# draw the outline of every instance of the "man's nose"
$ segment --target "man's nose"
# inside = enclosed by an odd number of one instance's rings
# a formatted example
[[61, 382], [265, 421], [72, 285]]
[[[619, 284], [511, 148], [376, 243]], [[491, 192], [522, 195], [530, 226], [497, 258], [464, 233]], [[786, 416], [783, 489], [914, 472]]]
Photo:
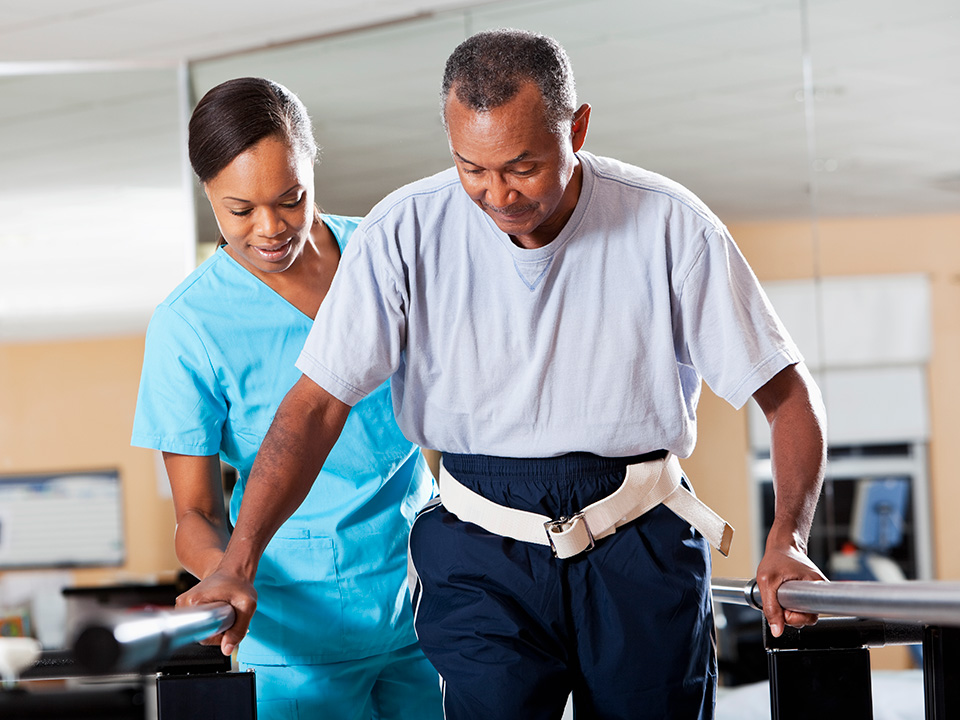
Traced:
[[512, 204], [516, 198], [516, 193], [503, 175], [496, 173], [489, 173], [485, 189], [485, 199], [487, 204], [499, 209], [505, 208]]

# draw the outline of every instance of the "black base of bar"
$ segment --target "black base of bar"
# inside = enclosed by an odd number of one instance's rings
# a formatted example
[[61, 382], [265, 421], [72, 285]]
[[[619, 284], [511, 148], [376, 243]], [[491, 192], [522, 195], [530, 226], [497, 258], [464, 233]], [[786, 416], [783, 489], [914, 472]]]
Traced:
[[951, 720], [960, 717], [960, 685], [957, 681], [960, 676], [960, 628], [928, 627], [924, 629], [923, 648], [923, 667], [926, 720]]
[[84, 682], [66, 687], [41, 683], [30, 690], [30, 680], [10, 689], [0, 689], [0, 719], [5, 720], [190, 720], [204, 719], [257, 720], [255, 677], [253, 672], [215, 672], [117, 678], [86, 678]]
[[860, 720], [872, 720], [873, 716], [869, 652], [866, 648], [823, 650], [771, 650], [768, 655], [772, 720], [849, 720], [854, 717]]
[[229, 718], [233, 720], [256, 720], [256, 700], [255, 677], [253, 672], [217, 673], [197, 675], [164, 675], [157, 678], [158, 720], [195, 720], [199, 718]]
[[[223, 654], [218, 646], [209, 646], [193, 643], [177, 649], [167, 657], [157, 660], [132, 674], [153, 674], [157, 673], [174, 674], [228, 672], [231, 668], [231, 659]], [[20, 673], [20, 679], [25, 681], [65, 678], [98, 677], [104, 675], [92, 671], [87, 665], [78, 662], [73, 650], [49, 650], [43, 652], [34, 665]]]
[[94, 720], [143, 720], [146, 716], [144, 692], [141, 687], [135, 685], [118, 688], [30, 692], [23, 690], [0, 691], [0, 718], [7, 720], [44, 720], [87, 719]]

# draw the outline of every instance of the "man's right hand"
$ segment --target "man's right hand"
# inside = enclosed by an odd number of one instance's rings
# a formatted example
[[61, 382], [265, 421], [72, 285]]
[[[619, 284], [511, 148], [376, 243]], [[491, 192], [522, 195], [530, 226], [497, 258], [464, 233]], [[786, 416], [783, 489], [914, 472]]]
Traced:
[[177, 607], [183, 607], [209, 603], [228, 603], [234, 608], [236, 617], [233, 626], [221, 634], [207, 639], [205, 645], [220, 644], [223, 655], [230, 655], [245, 636], [257, 604], [257, 595], [252, 583], [261, 555], [278, 528], [302, 503], [320, 472], [327, 455], [339, 436], [351, 408], [302, 375], [281, 402], [257, 455], [247, 482], [235, 527], [216, 569], [196, 586], [177, 598]]
[[218, 569], [194, 587], [177, 597], [176, 604], [178, 608], [210, 603], [229, 603], [234, 609], [236, 617], [233, 625], [224, 632], [206, 639], [201, 644], [210, 645], [219, 644], [224, 655], [229, 656], [245, 636], [257, 604], [257, 594], [251, 582], [240, 576]]

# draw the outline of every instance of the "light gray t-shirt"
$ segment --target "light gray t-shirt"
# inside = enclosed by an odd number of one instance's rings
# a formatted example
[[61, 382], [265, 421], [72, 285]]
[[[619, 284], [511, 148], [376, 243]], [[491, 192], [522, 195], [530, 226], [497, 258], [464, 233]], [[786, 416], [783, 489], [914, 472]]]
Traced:
[[400, 428], [415, 443], [441, 451], [519, 457], [548, 457], [579, 450], [616, 458], [664, 448], [686, 458], [696, 442], [695, 414], [702, 377], [717, 394], [739, 408], [772, 376], [801, 357], [725, 227], [692, 193], [660, 175], [581, 151], [583, 183], [577, 207], [560, 235], [543, 249], [519, 249], [465, 193], [453, 168], [400, 189], [381, 201], [355, 231], [296, 366], [341, 401], [353, 405], [391, 376], [394, 408]]

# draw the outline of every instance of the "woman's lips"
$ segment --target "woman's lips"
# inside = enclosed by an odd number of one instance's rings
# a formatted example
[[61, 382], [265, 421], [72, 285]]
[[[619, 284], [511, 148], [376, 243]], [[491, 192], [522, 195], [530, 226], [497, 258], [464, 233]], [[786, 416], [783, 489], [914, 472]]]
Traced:
[[253, 248], [264, 260], [274, 261], [282, 259], [287, 253], [291, 246], [291, 241], [289, 240], [284, 243], [276, 247], [268, 248], [257, 246], [253, 246]]

